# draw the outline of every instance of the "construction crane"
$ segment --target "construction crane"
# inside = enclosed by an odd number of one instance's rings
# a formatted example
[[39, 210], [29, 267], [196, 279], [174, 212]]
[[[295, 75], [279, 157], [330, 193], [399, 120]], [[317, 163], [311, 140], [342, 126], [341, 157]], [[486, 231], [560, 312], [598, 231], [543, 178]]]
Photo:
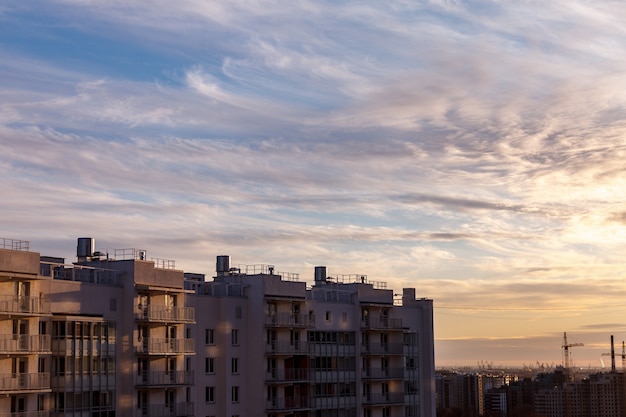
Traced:
[[[610, 353], [604, 353], [600, 356], [610, 356], [611, 358], [611, 371], [612, 373], [616, 372], [615, 356], [614, 341], [614, 336], [612, 335], [610, 336], [611, 346], [610, 344], [611, 349]], [[624, 367], [625, 354], [624, 351], [624, 341], [622, 344], [622, 366]]]
[[568, 343], [567, 338], [566, 332], [564, 332], [562, 349], [563, 347], [563, 367], [566, 372], [570, 369], [571, 365], [571, 361], [569, 353], [569, 349], [572, 347], [584, 346], [584, 344], [580, 343], [574, 343], [572, 344]]
[[[622, 372], [626, 372], [626, 346], [624, 345], [624, 341], [622, 341]], [[602, 356], [607, 356], [611, 355], [611, 365], [613, 368], [613, 366], [615, 359], [615, 352], [613, 349], [613, 343], [611, 343], [611, 353], [603, 353]], [[611, 342], [613, 342], [613, 336], [611, 336]], [[615, 371], [615, 368], [610, 370]]]

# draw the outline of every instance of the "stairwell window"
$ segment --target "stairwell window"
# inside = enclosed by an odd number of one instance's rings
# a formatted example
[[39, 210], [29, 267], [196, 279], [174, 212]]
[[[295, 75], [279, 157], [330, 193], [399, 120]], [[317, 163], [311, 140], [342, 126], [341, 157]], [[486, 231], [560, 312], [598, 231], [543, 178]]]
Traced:
[[239, 333], [238, 329], [232, 329], [231, 332], [231, 342], [232, 346], [238, 346], [239, 344]]
[[233, 386], [231, 389], [231, 398], [233, 403], [238, 403], [239, 401], [239, 386]]

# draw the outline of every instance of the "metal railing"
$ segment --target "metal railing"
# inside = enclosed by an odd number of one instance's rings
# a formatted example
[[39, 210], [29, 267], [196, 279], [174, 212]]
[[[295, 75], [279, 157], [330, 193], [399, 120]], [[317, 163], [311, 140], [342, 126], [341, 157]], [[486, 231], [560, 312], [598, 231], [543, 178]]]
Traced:
[[50, 301], [43, 297], [20, 296], [12, 295], [0, 295], [0, 314], [30, 314], [34, 315], [41, 314], [50, 314]]
[[180, 385], [192, 385], [194, 382], [194, 371], [178, 370], [180, 371], [145, 371], [136, 376], [136, 385], [141, 386], [157, 386]]
[[287, 313], [278, 313], [267, 315], [266, 314], [265, 321], [266, 326], [271, 327], [307, 327], [315, 325], [315, 316], [306, 314], [294, 314], [285, 312]]
[[272, 369], [267, 372], [266, 377], [266, 381], [274, 382], [285, 381], [302, 381], [310, 379], [311, 369]]
[[305, 409], [310, 408], [310, 404], [311, 400], [309, 397], [277, 397], [266, 400], [266, 410], [288, 410]]
[[376, 344], [361, 345], [361, 352], [364, 354], [376, 355], [391, 354], [403, 354], [404, 349], [402, 343], [396, 343], [378, 344], [374, 343]]
[[0, 335], [0, 351], [4, 354], [20, 354], [32, 352], [33, 353], [49, 352], [51, 349], [51, 340], [49, 335], [22, 335], [12, 334], [6, 335]]
[[362, 370], [362, 379], [399, 379], [403, 378], [404, 374], [404, 368], [367, 368]]
[[141, 344], [136, 347], [138, 353], [149, 354], [191, 354], [195, 353], [195, 339], [182, 339], [160, 338], [144, 338]]
[[149, 305], [145, 306], [141, 306], [136, 309], [135, 314], [136, 319], [141, 320], [155, 321], [172, 323], [176, 322], [183, 323], [191, 323], [195, 322], [195, 309], [192, 307], [183, 307], [159, 305]]
[[307, 342], [303, 341], [272, 341], [266, 345], [266, 354], [309, 354], [312, 347], [312, 345]]
[[361, 328], [370, 329], [402, 329], [402, 319], [396, 318], [388, 318], [382, 317], [380, 318], [368, 317], [361, 320]]
[[366, 394], [363, 398], [363, 404], [370, 405], [400, 404], [404, 402], [404, 393], [400, 392], [396, 392], [392, 393], [376, 393]]
[[12, 239], [6, 238], [0, 238], [0, 249], [6, 249], [18, 251], [29, 251], [30, 242], [25, 240]]
[[25, 391], [28, 390], [42, 390], [50, 388], [50, 373], [12, 373], [10, 374], [0, 374], [0, 393]]
[[194, 403], [176, 403], [174, 404], [163, 404], [140, 406], [136, 413], [136, 417], [194, 417]]
[[49, 413], [51, 412], [47, 411], [23, 411], [21, 412], [0, 412], [0, 417], [50, 417]]

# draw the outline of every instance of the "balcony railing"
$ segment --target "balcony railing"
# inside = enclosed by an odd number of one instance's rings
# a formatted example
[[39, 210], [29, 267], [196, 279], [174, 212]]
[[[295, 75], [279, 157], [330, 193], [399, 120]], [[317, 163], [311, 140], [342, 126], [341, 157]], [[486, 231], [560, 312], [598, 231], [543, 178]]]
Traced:
[[393, 393], [377, 393], [367, 394], [363, 399], [363, 404], [368, 405], [379, 405], [400, 404], [404, 402], [404, 394], [401, 392], [395, 392]]
[[46, 298], [40, 297], [21, 296], [11, 295], [2, 295], [0, 298], [0, 314], [14, 314], [31, 315], [50, 314], [50, 303]]
[[0, 393], [18, 392], [32, 390], [50, 390], [50, 373], [13, 373], [11, 374], [0, 374]]
[[381, 318], [370, 317], [366, 317], [361, 320], [361, 328], [368, 329], [402, 329], [402, 319], [397, 318], [379, 317]]
[[179, 371], [146, 371], [137, 376], [136, 381], [136, 385], [141, 386], [160, 386], [183, 385], [192, 385], [194, 382], [194, 371], [186, 371], [183, 370]]
[[275, 313], [277, 314], [266, 315], [265, 320], [266, 326], [271, 327], [310, 327], [315, 325], [315, 318], [313, 315], [303, 314], [279, 313]]
[[50, 352], [51, 348], [50, 335], [22, 335], [10, 334], [8, 335], [0, 335], [0, 351], [4, 354], [15, 354], [38, 353]]
[[268, 344], [266, 344], [266, 354], [285, 355], [298, 355], [296, 354], [304, 355], [309, 353], [309, 349], [313, 346], [307, 342], [303, 341], [272, 341]]
[[157, 354], [155, 355], [164, 354], [195, 354], [195, 339], [182, 339], [160, 338], [144, 338], [142, 343], [136, 347], [138, 353], [145, 354]]
[[266, 400], [266, 410], [270, 410], [274, 411], [279, 410], [289, 410], [306, 409], [311, 407], [311, 399], [308, 397], [277, 397]]
[[146, 305], [138, 308], [135, 312], [135, 316], [137, 320], [141, 320], [174, 323], [195, 323], [195, 309], [192, 307], [183, 307], [159, 305]]
[[266, 381], [275, 382], [280, 382], [287, 381], [285, 382], [296, 381], [305, 381], [309, 379], [311, 373], [311, 369], [274, 369], [268, 371], [266, 375]]
[[403, 354], [403, 345], [400, 343], [388, 343], [384, 344], [372, 343], [374, 344], [361, 345], [361, 352], [364, 354], [376, 355], [395, 354]]
[[404, 374], [404, 368], [371, 368], [362, 370], [362, 379], [399, 379], [403, 378]]
[[150, 405], [139, 408], [136, 413], [136, 417], [194, 417], [194, 403], [177, 403], [175, 404], [166, 404]]
[[51, 412], [47, 411], [25, 411], [23, 412], [0, 412], [0, 417], [50, 417], [49, 413]]

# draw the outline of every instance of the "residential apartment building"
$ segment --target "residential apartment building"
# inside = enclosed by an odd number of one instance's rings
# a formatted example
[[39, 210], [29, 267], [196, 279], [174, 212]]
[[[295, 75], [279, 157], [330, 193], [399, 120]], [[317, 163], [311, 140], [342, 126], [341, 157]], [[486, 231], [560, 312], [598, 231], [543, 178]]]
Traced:
[[229, 256], [217, 257], [215, 278], [206, 281], [203, 274], [184, 274], [172, 260], [149, 258], [142, 248], [96, 252], [94, 238], [79, 238], [77, 248], [77, 262], [68, 265], [62, 258], [43, 257], [29, 249], [29, 242], [0, 238], [0, 392], [0, 417], [84, 416], [97, 417], [125, 416], [178, 417], [196, 416], [367, 417], [435, 416], [435, 404], [432, 300], [415, 298], [415, 289], [404, 289], [400, 297], [382, 283], [369, 281], [365, 275], [328, 276], [325, 266], [315, 268], [314, 285], [310, 287], [295, 274], [278, 272], [270, 265], [231, 267]]

